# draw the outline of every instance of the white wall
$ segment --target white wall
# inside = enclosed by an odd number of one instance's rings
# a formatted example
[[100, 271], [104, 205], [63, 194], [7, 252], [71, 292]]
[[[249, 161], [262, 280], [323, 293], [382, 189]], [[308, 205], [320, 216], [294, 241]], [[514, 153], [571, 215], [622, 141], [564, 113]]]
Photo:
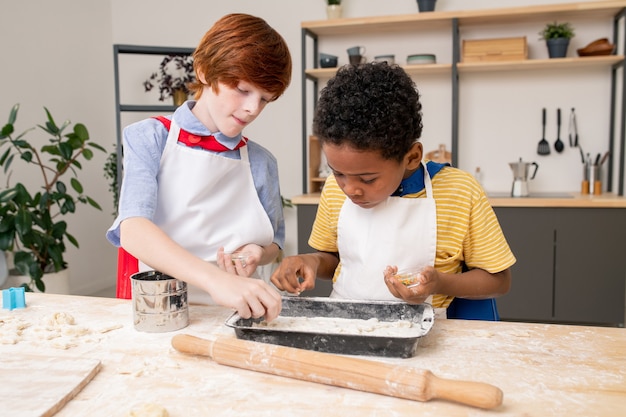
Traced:
[[[263, 17], [284, 36], [290, 47], [294, 62], [292, 84], [283, 97], [269, 106], [245, 133], [270, 149], [279, 160], [280, 182], [283, 195], [290, 197], [302, 193], [301, 139], [301, 21], [325, 19], [325, 0], [244, 0], [214, 1], [114, 0], [91, 2], [77, 0], [31, 1], [12, 1], [3, 3], [3, 23], [0, 27], [0, 50], [3, 56], [0, 121], [16, 101], [22, 103], [18, 125], [25, 127], [42, 121], [42, 106], [48, 106], [55, 116], [85, 123], [94, 138], [111, 150], [115, 139], [112, 44], [125, 44], [194, 47], [213, 22], [228, 12], [245, 12]], [[576, 87], [558, 91], [542, 85], [545, 94], [535, 94], [527, 84], [542, 74], [518, 74], [529, 82], [511, 83], [511, 74], [472, 75], [462, 80], [460, 167], [470, 171], [480, 164], [486, 188], [491, 191], [508, 191], [512, 179], [507, 163], [522, 158], [539, 162], [541, 166], [533, 186], [538, 191], [575, 191], [580, 183], [580, 166], [576, 152], [568, 148], [561, 154], [539, 159], [535, 151], [541, 133], [540, 108], [549, 107], [552, 123], [547, 132], [551, 144], [555, 140], [554, 109], [561, 106], [565, 118], [560, 137], [566, 141], [568, 108], [575, 107], [579, 113], [579, 128], [584, 149], [594, 153], [605, 150], [608, 127], [608, 84], [603, 82], [588, 84], [580, 82], [575, 70], [562, 75], [570, 78]], [[115, 250], [104, 240], [104, 232], [112, 221], [109, 191], [102, 174], [104, 156], [99, 154], [96, 162], [85, 167], [85, 186], [104, 209], [101, 213], [83, 206], [69, 224], [81, 245], [80, 251], [69, 249], [68, 257], [72, 271], [72, 293], [87, 294], [114, 285], [116, 269]], [[436, 149], [439, 143], [450, 143], [450, 101], [448, 79], [436, 76], [417, 80], [424, 102], [424, 142], [426, 150]], [[416, 13], [417, 8], [415, 0], [344, 0], [344, 17], [356, 17]], [[131, 69], [123, 74], [122, 101], [126, 104], [157, 103], [156, 97], [143, 92], [141, 84], [154, 67], [153, 61], [137, 61], [130, 57], [122, 64]], [[374, 35], [368, 38], [345, 38], [334, 44], [320, 45], [344, 58], [344, 47], [367, 41], [368, 56], [387, 50], [387, 37]], [[495, 7], [492, 0], [439, 0], [437, 10], [457, 10]], [[295, 210], [287, 209], [287, 254], [295, 253], [297, 244]], [[598, 37], [598, 27], [580, 27], [581, 31], [573, 41], [570, 52]], [[496, 7], [572, 2], [567, 0], [502, 0]], [[546, 54], [533, 29], [525, 28], [532, 55]], [[402, 64], [406, 52], [412, 48], [410, 41], [393, 41], [397, 62]], [[143, 114], [123, 114], [124, 125], [147, 115]], [[419, 47], [434, 47], [430, 40]]]
[[[79, 0], [29, 1], [10, 0], [2, 3], [2, 23], [0, 27], [0, 49], [2, 56], [1, 66], [0, 122], [3, 126], [14, 103], [21, 103], [16, 128], [21, 131], [46, 121], [44, 106], [48, 108], [59, 124], [68, 118], [73, 123], [84, 123], [95, 141], [110, 150], [115, 140], [113, 83], [111, 6], [109, 2], [87, 2]], [[71, 268], [71, 288], [73, 293], [85, 294], [114, 284], [116, 263], [114, 248], [104, 239], [104, 232], [111, 222], [111, 196], [102, 172], [106, 155], [97, 151], [94, 160], [84, 164], [80, 178], [87, 193], [103, 206], [102, 213], [88, 206], [79, 206], [76, 215], [68, 217], [69, 232], [75, 236], [80, 245], [79, 251], [69, 244], [67, 259]], [[37, 186], [41, 183], [36, 170], [17, 170], [12, 178]], [[2, 171], [0, 181], [4, 186], [6, 178]], [[43, 144], [47, 137], [40, 135]]]

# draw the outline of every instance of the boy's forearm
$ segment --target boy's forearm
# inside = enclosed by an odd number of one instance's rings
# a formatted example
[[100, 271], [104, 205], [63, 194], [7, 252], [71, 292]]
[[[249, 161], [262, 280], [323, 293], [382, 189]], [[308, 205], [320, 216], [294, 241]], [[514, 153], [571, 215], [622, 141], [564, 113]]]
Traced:
[[438, 272], [440, 281], [440, 286], [437, 293], [470, 299], [481, 299], [497, 297], [508, 293], [511, 283], [511, 273], [509, 269], [493, 274], [481, 269], [476, 268], [460, 274], [453, 274]]
[[334, 275], [336, 269], [339, 263], [339, 259], [338, 254], [318, 251], [318, 252], [308, 254], [300, 255], [301, 256], [309, 257], [314, 260], [317, 264], [317, 278], [326, 279], [332, 279]]

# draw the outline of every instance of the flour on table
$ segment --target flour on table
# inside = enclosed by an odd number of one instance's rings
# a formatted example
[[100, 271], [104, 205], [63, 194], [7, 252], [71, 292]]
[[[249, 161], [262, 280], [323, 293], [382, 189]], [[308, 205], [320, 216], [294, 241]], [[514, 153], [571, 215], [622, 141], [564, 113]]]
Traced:
[[150, 403], [146, 403], [135, 407], [126, 414], [125, 417], [169, 417], [168, 411], [163, 407], [157, 404]]
[[93, 329], [79, 325], [74, 317], [66, 312], [57, 312], [43, 316], [38, 320], [33, 322], [25, 320], [20, 314], [19, 309], [0, 316], [0, 344], [16, 344], [23, 341], [52, 347], [56, 349], [66, 350], [85, 343], [96, 342], [101, 338], [101, 334], [123, 327], [119, 324], [109, 324], [100, 328]]
[[331, 334], [364, 335], [382, 337], [417, 337], [422, 335], [422, 330], [419, 323], [414, 323], [408, 320], [401, 320], [389, 322], [380, 320], [376, 318], [365, 319], [348, 319], [332, 317], [297, 317], [279, 316], [271, 322], [262, 321], [253, 325], [252, 327], [265, 328], [273, 330]]

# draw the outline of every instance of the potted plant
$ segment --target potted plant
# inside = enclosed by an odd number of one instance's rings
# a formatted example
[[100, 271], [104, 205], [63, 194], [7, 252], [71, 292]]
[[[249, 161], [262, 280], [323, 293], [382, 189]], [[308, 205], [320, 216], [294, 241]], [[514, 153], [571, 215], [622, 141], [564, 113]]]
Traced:
[[[46, 107], [44, 107], [48, 119], [40, 127], [50, 138], [38, 148], [25, 136], [36, 128], [32, 127], [19, 134], [15, 133], [15, 124], [19, 108], [17, 103], [11, 110], [7, 124], [3, 126], [0, 135], [0, 165], [6, 175], [6, 182], [0, 189], [0, 250], [12, 253], [14, 268], [20, 274], [30, 277], [30, 281], [21, 285], [31, 292], [34, 286], [41, 292], [45, 292], [44, 274], [57, 273], [68, 268], [64, 256], [66, 238], [74, 247], [79, 247], [77, 240], [68, 231], [65, 216], [75, 212], [78, 203], [87, 204], [99, 210], [100, 206], [90, 197], [84, 194], [83, 186], [78, 178], [78, 173], [82, 168], [82, 163], [93, 158], [92, 148], [106, 153], [104, 148], [90, 140], [87, 128], [82, 123], [76, 123], [69, 133], [64, 132], [71, 124], [68, 119], [59, 127]], [[11, 168], [16, 156], [27, 165], [35, 168], [29, 178], [40, 176], [41, 183], [31, 190], [21, 182], [11, 183], [12, 172]]]
[[327, 14], [327, 18], [330, 19], [337, 19], [342, 17], [342, 11], [341, 0], [326, 0], [327, 4], [326, 12]]
[[180, 105], [186, 100], [189, 94], [187, 84], [195, 80], [195, 73], [193, 67], [193, 57], [190, 55], [166, 55], [160, 63], [158, 72], [154, 72], [143, 84], [146, 92], [150, 91], [156, 86], [159, 91], [159, 101], [163, 101], [167, 98], [172, 97], [176, 106]]
[[540, 40], [545, 40], [550, 58], [561, 58], [567, 56], [567, 50], [569, 45], [570, 39], [574, 37], [575, 33], [573, 28], [569, 22], [559, 23], [555, 22], [546, 24], [546, 26], [539, 32]]
[[113, 195], [113, 208], [114, 206], [113, 216], [117, 216], [118, 208], [119, 197], [118, 174], [118, 158], [117, 151], [115, 150], [108, 154], [105, 163], [104, 168], [104, 176], [109, 182], [109, 190]]
[[436, 0], [417, 0], [418, 10], [420, 12], [432, 12], [435, 10], [436, 4]]

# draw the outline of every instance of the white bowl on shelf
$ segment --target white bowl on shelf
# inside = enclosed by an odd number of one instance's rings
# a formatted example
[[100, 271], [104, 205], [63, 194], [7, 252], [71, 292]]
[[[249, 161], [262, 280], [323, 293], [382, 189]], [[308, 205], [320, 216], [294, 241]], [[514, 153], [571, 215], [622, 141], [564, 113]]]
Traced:
[[436, 62], [436, 56], [433, 54], [413, 54], [407, 56], [407, 65], [429, 64], [435, 64]]

